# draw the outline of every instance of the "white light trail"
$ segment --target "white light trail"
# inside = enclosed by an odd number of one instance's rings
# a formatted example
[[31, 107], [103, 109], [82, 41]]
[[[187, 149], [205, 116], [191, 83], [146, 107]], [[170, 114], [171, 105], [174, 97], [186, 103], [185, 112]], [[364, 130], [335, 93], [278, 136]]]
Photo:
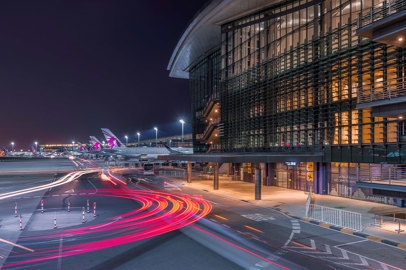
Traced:
[[1, 200], [21, 195], [38, 191], [63, 185], [73, 181], [77, 179], [83, 175], [86, 174], [94, 173], [99, 171], [101, 170], [82, 170], [84, 171], [79, 171], [70, 173], [66, 175], [51, 183], [30, 188], [14, 191], [6, 193], [0, 194], [0, 200]]

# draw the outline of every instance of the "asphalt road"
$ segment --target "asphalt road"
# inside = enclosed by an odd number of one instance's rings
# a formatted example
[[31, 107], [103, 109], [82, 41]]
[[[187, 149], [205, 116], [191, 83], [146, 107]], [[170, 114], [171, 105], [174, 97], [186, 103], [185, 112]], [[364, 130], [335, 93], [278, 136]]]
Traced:
[[[259, 246], [264, 255], [269, 252], [273, 262], [291, 262], [286, 264], [289, 268], [296, 269], [302, 268], [309, 269], [406, 269], [406, 252], [401, 249], [373, 241], [297, 220], [275, 210], [262, 207], [243, 201], [227, 197], [221, 197], [206, 191], [188, 188], [184, 187], [180, 181], [164, 179], [175, 186], [166, 185], [168, 190], [202, 196], [214, 205], [212, 212], [207, 216], [207, 220], [224, 228], [247, 240], [255, 246]], [[140, 179], [147, 178], [159, 182], [160, 176], [145, 176], [140, 174]], [[266, 263], [259, 262], [255, 267], [261, 270]]]
[[[261, 207], [234, 198], [220, 197], [209, 192], [184, 187], [181, 181], [174, 181], [156, 176], [148, 176], [136, 171], [131, 171], [132, 182], [122, 176], [117, 171], [109, 181], [101, 179], [98, 173], [86, 175], [64, 185], [46, 190], [43, 194], [33, 193], [0, 202], [0, 219], [9, 221], [7, 231], [18, 236], [13, 241], [22, 246], [13, 246], [8, 254], [5, 250], [8, 245], [0, 242], [0, 256], [5, 256], [3, 263], [4, 269], [207, 269], [391, 269], [406, 269], [406, 254], [403, 250], [296, 220], [277, 211]], [[24, 230], [18, 231], [18, 218], [13, 217], [13, 205], [16, 200], [21, 207], [18, 212], [23, 213]], [[213, 208], [207, 216], [193, 223], [187, 221], [198, 217], [208, 206], [204, 204], [202, 197], [209, 202]], [[82, 209], [87, 207], [87, 199], [90, 206], [89, 213], [85, 212], [86, 223], [82, 223]], [[96, 217], [92, 211], [94, 201], [97, 205]], [[80, 162], [79, 167], [83, 168], [90, 164]], [[44, 203], [44, 213], [41, 212], [41, 199]], [[39, 178], [31, 183], [46, 181]], [[55, 216], [57, 228], [53, 229]], [[179, 227], [171, 229], [175, 222]], [[70, 213], [66, 210], [70, 203]], [[165, 231], [161, 228], [170, 228]]]

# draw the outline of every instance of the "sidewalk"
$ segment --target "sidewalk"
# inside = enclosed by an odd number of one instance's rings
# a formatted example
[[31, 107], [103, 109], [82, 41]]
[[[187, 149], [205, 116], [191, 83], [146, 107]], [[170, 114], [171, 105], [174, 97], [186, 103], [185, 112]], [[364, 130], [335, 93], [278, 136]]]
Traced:
[[[220, 177], [219, 182], [219, 190], [213, 190], [213, 180], [192, 180], [192, 184], [184, 182], [186, 187], [202, 190], [206, 190], [218, 195], [248, 201], [256, 205], [263, 207], [276, 207], [279, 209], [299, 218], [305, 218], [306, 201], [308, 197], [308, 192], [288, 189], [271, 186], [262, 186], [262, 200], [256, 201], [254, 195], [255, 185], [252, 183], [230, 180], [225, 177]], [[360, 235], [366, 234], [362, 237], [381, 242], [387, 242], [391, 241], [399, 243], [401, 247], [406, 249], [406, 224], [401, 225], [404, 231], [400, 235], [395, 231], [398, 227], [390, 223], [386, 223], [381, 227], [374, 226], [374, 212], [398, 210], [401, 208], [393, 206], [377, 203], [327, 195], [321, 195], [313, 194], [312, 199], [312, 203], [324, 206], [341, 209], [354, 212], [361, 213], [363, 217], [363, 225], [364, 229]]]

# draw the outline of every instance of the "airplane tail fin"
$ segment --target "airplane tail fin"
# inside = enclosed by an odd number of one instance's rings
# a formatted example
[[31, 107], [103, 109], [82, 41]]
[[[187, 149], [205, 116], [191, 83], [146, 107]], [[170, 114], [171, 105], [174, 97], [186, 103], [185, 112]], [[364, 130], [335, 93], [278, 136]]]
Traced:
[[174, 150], [170, 148], [167, 144], [163, 143], [164, 147], [172, 154], [183, 154], [181, 152], [177, 151]]
[[81, 151], [85, 150], [84, 149], [83, 145], [79, 142], [77, 142], [78, 146], [78, 150]]
[[92, 147], [93, 150], [101, 150], [103, 149], [103, 145], [102, 144], [95, 136], [90, 136], [90, 143]]
[[102, 128], [102, 132], [106, 139], [107, 143], [108, 143], [110, 148], [112, 149], [116, 147], [120, 147], [124, 148], [125, 146], [110, 130], [106, 128]]

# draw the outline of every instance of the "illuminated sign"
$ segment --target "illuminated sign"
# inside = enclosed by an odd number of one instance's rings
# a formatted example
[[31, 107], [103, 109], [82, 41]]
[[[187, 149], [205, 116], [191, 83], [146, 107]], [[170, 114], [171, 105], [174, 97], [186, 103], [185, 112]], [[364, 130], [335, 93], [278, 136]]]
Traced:
[[307, 181], [312, 182], [313, 182], [314, 178], [314, 172], [313, 174], [314, 167], [314, 163], [312, 162], [308, 162], [306, 163], [307, 175]]

